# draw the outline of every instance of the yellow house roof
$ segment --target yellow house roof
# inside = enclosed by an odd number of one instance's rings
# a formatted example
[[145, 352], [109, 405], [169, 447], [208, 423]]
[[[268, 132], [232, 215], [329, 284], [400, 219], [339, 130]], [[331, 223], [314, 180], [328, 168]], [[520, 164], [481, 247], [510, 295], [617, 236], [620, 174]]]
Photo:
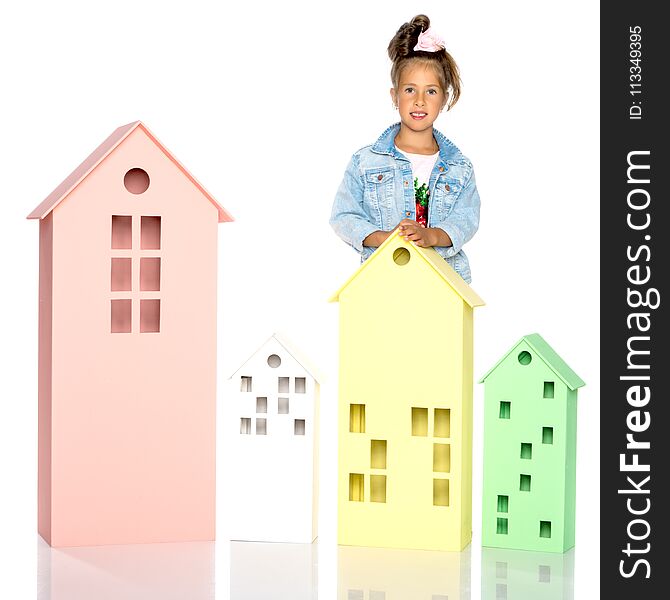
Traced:
[[404, 247], [410, 252], [411, 258], [416, 257], [428, 264], [439, 278], [450, 287], [471, 307], [484, 306], [484, 302], [478, 295], [433, 248], [421, 248], [405, 240], [398, 234], [396, 229], [379, 247], [352, 275], [328, 301], [337, 302], [343, 290], [381, 256], [394, 253], [400, 247]]

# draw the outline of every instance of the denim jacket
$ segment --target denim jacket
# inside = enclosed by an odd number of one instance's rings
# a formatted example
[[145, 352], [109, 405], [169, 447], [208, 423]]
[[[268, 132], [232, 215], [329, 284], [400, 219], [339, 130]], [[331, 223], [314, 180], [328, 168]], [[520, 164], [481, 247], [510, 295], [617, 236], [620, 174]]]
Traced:
[[[353, 155], [334, 200], [330, 223], [337, 235], [361, 254], [362, 261], [369, 257], [376, 248], [362, 246], [362, 242], [371, 233], [378, 230], [392, 231], [403, 218], [415, 220], [415, 201], [412, 170], [409, 160], [396, 150], [394, 141], [400, 127], [399, 123], [388, 128], [373, 145], [365, 146]], [[433, 130], [439, 149], [439, 155], [429, 180], [430, 199], [428, 209], [428, 227], [442, 228], [452, 240], [452, 246], [434, 248], [468, 284], [471, 280], [470, 266], [462, 246], [473, 237], [478, 228], [480, 204], [472, 165], [456, 146], [437, 130]]]

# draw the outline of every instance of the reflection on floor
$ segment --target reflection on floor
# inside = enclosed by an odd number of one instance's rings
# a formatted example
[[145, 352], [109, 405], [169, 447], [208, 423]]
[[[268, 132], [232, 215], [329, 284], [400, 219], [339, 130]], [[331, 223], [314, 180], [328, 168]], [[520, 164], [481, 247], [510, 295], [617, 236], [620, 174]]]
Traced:
[[563, 554], [535, 552], [494, 548], [482, 548], [482, 600], [574, 600], [574, 548]]
[[339, 546], [338, 551], [338, 600], [471, 600], [470, 582], [470, 546], [462, 552], [440, 552], [345, 546]]
[[317, 544], [300, 544], [245, 542], [230, 542], [230, 600], [317, 600]]
[[38, 600], [101, 600], [105, 599], [142, 600], [214, 600], [215, 544], [210, 542], [122, 545], [66, 548], [52, 548], [38, 537]]

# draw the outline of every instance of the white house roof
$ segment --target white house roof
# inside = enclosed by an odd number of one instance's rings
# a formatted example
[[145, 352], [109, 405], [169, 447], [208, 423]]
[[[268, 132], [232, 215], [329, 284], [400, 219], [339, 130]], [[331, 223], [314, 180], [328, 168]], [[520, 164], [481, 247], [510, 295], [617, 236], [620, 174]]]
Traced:
[[304, 354], [293, 345], [284, 334], [275, 332], [260, 346], [230, 375], [228, 379], [232, 379], [273, 339], [282, 346], [291, 357], [302, 366], [315, 381], [320, 382], [324, 381], [323, 375]]

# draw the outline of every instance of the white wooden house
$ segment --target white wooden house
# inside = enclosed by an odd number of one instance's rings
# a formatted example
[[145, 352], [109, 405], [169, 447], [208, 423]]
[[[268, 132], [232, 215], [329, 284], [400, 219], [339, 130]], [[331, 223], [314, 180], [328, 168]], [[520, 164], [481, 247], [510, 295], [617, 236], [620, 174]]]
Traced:
[[231, 480], [224, 486], [227, 496], [229, 538], [235, 540], [310, 543], [317, 537], [319, 409], [319, 377], [288, 341], [278, 334], [274, 334], [231, 376], [225, 400], [225, 428], [226, 436], [225, 477]]

